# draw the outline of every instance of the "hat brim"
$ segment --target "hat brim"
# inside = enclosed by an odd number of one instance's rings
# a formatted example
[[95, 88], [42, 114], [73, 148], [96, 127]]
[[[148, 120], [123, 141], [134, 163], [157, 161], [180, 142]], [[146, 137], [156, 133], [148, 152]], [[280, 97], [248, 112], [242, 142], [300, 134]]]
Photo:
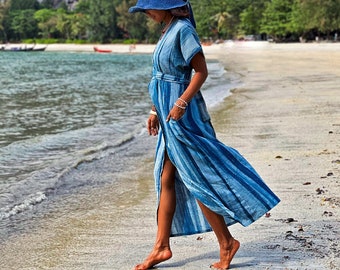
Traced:
[[139, 7], [135, 6], [134, 6], [130, 8], [129, 8], [128, 12], [130, 13], [145, 12], [146, 10], [147, 9], [143, 9]]
[[182, 7], [188, 4], [188, 0], [184, 1], [182, 0], [181, 2], [173, 3], [162, 3], [158, 3], [158, 5], [153, 4], [155, 3], [150, 3], [144, 4], [142, 3], [138, 5], [139, 2], [138, 1], [136, 6], [130, 7], [128, 11], [129, 13], [144, 12], [147, 10], [170, 10], [170, 9]]

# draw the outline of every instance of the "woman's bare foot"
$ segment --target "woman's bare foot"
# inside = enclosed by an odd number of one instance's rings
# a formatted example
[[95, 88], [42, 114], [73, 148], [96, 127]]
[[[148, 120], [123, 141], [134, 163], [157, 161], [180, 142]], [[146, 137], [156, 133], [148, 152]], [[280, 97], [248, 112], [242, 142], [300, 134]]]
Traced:
[[211, 268], [219, 270], [224, 270], [229, 269], [230, 264], [234, 256], [238, 250], [240, 246], [240, 242], [235, 239], [233, 239], [232, 243], [227, 247], [225, 248], [221, 247], [220, 254], [220, 261], [213, 264], [209, 267]]
[[144, 270], [152, 268], [153, 266], [169, 259], [172, 257], [172, 253], [169, 247], [165, 247], [163, 248], [154, 248], [154, 249], [145, 260], [142, 264], [139, 264], [135, 266], [135, 270]]

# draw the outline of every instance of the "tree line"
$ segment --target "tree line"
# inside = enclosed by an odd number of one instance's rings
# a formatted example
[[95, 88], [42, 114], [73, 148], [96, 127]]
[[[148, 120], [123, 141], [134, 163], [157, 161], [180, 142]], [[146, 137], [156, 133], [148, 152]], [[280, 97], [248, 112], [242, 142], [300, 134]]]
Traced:
[[[65, 1], [56, 8], [54, 0], [0, 0], [0, 41], [5, 42], [18, 42], [30, 40], [45, 40], [56, 42], [95, 42], [102, 43], [125, 42], [136, 42], [153, 43], [158, 39], [161, 26], [152, 22], [143, 13], [133, 14], [128, 14], [128, 8], [136, 3], [136, 0], [79, 0], [75, 8], [71, 11]], [[266, 39], [270, 38], [276, 41], [290, 41], [324, 39], [335, 40], [340, 29], [340, 0], [204, 0], [191, 0], [197, 26], [197, 31], [202, 39], [209, 41], [232, 39], [241, 39], [249, 36], [253, 39]]]

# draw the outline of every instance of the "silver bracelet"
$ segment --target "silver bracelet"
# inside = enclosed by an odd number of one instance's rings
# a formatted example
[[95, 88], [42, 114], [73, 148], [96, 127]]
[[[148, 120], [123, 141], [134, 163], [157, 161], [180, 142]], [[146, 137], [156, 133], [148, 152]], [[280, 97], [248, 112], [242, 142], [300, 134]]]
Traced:
[[152, 110], [150, 110], [150, 114], [156, 116], [157, 116], [157, 112]]
[[174, 105], [179, 108], [185, 110], [187, 108], [179, 105], [178, 105], [175, 101]]
[[186, 105], [184, 106], [188, 106], [188, 103], [184, 100], [180, 98], [177, 99], [181, 101]]

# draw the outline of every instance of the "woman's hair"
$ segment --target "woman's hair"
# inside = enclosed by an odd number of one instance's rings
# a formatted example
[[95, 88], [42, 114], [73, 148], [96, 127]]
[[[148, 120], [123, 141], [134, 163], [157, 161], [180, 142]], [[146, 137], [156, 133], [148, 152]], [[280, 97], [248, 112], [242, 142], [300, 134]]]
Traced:
[[172, 9], [170, 9], [170, 13], [175, 17], [182, 18], [189, 18], [190, 16], [190, 11], [188, 5], [185, 5], [185, 6]]

